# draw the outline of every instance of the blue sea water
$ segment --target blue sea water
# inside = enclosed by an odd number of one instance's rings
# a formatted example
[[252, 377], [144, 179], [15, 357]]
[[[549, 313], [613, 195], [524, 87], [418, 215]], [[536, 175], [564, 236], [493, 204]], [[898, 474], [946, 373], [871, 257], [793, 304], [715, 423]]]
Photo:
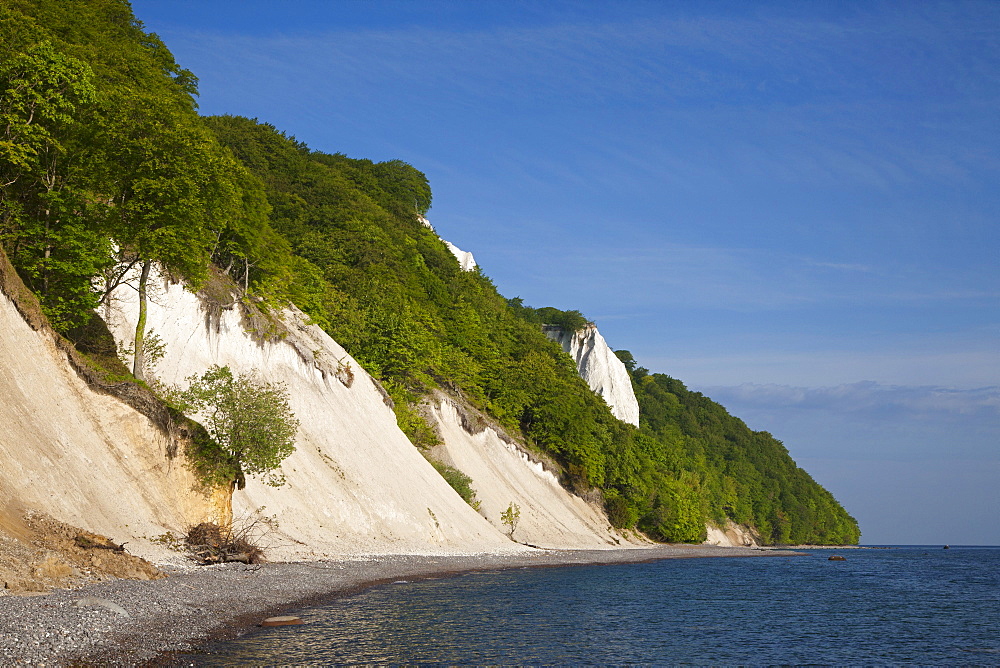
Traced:
[[[233, 641], [210, 645], [202, 653], [185, 657], [197, 665], [350, 664], [370, 663], [413, 664], [867, 664], [1000, 665], [1000, 548], [953, 547], [947, 551], [938, 546], [808, 552], [808, 556], [669, 560], [643, 564], [533, 569], [470, 574], [446, 579], [384, 585], [326, 605], [300, 610], [305, 625], [259, 630]], [[833, 553], [845, 556], [847, 561], [828, 561]]]

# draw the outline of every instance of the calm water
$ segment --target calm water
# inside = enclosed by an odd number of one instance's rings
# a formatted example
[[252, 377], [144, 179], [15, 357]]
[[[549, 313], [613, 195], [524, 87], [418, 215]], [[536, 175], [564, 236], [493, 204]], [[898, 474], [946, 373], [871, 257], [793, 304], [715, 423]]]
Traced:
[[213, 645], [201, 655], [185, 657], [200, 665], [392, 663], [493, 664], [807, 664], [1000, 664], [1000, 548], [939, 547], [841, 551], [848, 561], [828, 562], [831, 551], [815, 551], [804, 557], [670, 560], [647, 564], [521, 570], [469, 575], [442, 580], [386, 585], [325, 606], [299, 611], [306, 625], [260, 630], [235, 641]]

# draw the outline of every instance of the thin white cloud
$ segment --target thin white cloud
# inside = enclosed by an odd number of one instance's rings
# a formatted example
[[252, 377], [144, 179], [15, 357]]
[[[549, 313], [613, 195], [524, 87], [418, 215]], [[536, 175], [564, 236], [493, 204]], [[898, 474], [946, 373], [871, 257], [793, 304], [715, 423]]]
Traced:
[[[727, 339], [722, 339], [725, 352], [710, 356], [703, 354], [706, 346], [717, 347], [719, 343], [673, 341], [669, 332], [641, 346], [629, 343], [628, 347], [643, 366], [678, 378], [699, 390], [734, 387], [748, 383], [805, 387], [850, 385], [866, 378], [884, 385], [944, 387], [970, 389], [993, 386], [1000, 377], [1000, 356], [996, 354], [995, 334], [988, 332], [949, 333], [933, 336], [925, 335], [913, 340], [897, 335], [891, 340], [870, 342], [864, 345], [853, 341], [850, 350], [817, 348], [820, 343], [833, 343], [799, 335], [781, 336], [761, 342], [747, 342], [742, 350], [733, 350], [734, 343]], [[783, 349], [769, 349], [776, 341]]]
[[[683, 307], [740, 311], [790, 310], [806, 307], [853, 308], [884, 305], [889, 308], [916, 308], [927, 304], [989, 302], [1000, 298], [1000, 290], [991, 285], [997, 281], [986, 276], [971, 286], [965, 276], [928, 273], [926, 268], [901, 265], [899, 259], [887, 258], [883, 267], [821, 259], [773, 249], [694, 246], [628, 237], [628, 229], [621, 232], [622, 239], [608, 240], [599, 247], [578, 245], [571, 231], [556, 229], [550, 234], [561, 237], [544, 241], [540, 239], [528, 248], [515, 230], [509, 243], [500, 242], [484, 250], [484, 257], [492, 256], [496, 264], [508, 261], [534, 267], [532, 280], [549, 283], [589, 281], [590, 299], [602, 295], [623, 308], [653, 310]], [[558, 264], [551, 263], [552, 248], [558, 248]], [[526, 230], [526, 234], [538, 234], [537, 230]]]
[[756, 409], [792, 409], [819, 410], [846, 413], [877, 414], [881, 416], [906, 414], [912, 419], [938, 419], [943, 416], [960, 417], [972, 416], [1000, 418], [1000, 385], [966, 390], [942, 387], [887, 385], [868, 380], [854, 383], [828, 387], [800, 387], [788, 385], [748, 383], [733, 387], [707, 387], [702, 391], [724, 403], [729, 402]]
[[861, 264], [843, 263], [809, 260], [805, 260], [806, 263], [816, 267], [828, 268], [842, 271], [851, 272], [871, 273], [876, 270], [868, 265]]

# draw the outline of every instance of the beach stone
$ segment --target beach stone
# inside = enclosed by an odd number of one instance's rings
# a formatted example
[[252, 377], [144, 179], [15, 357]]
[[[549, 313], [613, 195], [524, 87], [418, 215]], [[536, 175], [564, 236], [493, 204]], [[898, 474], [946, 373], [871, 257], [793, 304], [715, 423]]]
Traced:
[[846, 558], [842, 556], [837, 555], [833, 555], [828, 558], [829, 561], [846, 561]]
[[294, 616], [275, 616], [263, 620], [260, 625], [263, 627], [268, 627], [303, 624], [301, 618]]

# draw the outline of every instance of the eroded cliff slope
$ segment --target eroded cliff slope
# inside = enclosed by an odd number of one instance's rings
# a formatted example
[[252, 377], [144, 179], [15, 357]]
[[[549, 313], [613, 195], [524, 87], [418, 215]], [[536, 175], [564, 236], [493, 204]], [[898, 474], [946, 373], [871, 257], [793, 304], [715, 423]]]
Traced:
[[0, 496], [5, 506], [42, 512], [75, 526], [111, 537], [116, 543], [128, 542], [131, 552], [159, 559], [163, 551], [146, 539], [202, 521], [214, 521], [217, 515], [209, 497], [186, 468], [178, 451], [182, 445], [153, 421], [116, 398], [94, 390], [72, 369], [65, 350], [56, 345], [53, 333], [36, 321], [37, 330], [31, 327], [6, 294], [0, 293], [0, 438]]

